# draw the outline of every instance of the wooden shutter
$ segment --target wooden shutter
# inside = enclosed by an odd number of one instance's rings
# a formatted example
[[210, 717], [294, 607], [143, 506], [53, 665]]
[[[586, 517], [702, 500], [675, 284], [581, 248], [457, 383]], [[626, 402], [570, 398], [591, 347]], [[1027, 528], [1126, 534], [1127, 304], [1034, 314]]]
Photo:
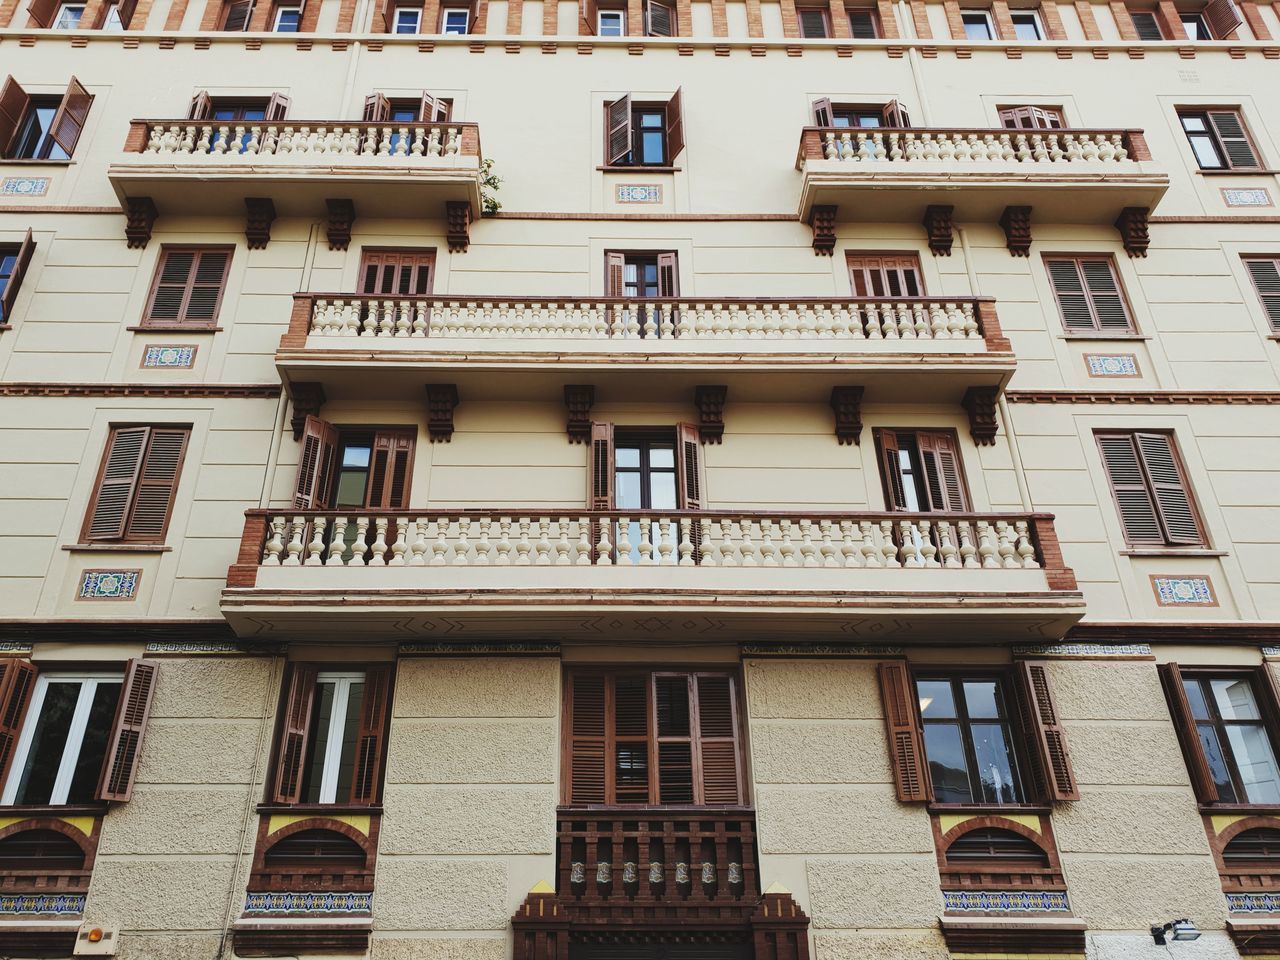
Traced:
[[872, 298], [921, 296], [925, 292], [918, 261], [913, 255], [887, 255], [883, 256], [849, 256], [847, 260], [851, 283], [855, 296]]
[[196, 120], [205, 120], [211, 118], [213, 110], [211, 96], [205, 91], [201, 91], [192, 99], [189, 111], [189, 119]]
[[910, 120], [907, 112], [896, 99], [889, 101], [883, 109], [882, 118], [885, 126], [891, 128], [900, 128], [904, 129], [910, 127]]
[[678, 156], [683, 151], [685, 144], [682, 117], [682, 103], [681, 88], [677, 89], [667, 104], [665, 113], [666, 121], [667, 164], [673, 164]]
[[598, 31], [598, 21], [599, 13], [597, 0], [579, 0], [580, 16], [589, 34], [594, 36]]
[[148, 306], [143, 318], [143, 324], [188, 323], [206, 325], [213, 323], [217, 318], [225, 288], [232, 253], [230, 249], [165, 248], [162, 252]]
[[652, 733], [656, 756], [657, 778], [657, 794], [654, 799], [661, 804], [697, 804], [700, 781], [695, 765], [696, 745], [696, 707], [692, 689], [693, 677], [683, 673], [657, 673], [652, 676], [655, 724]]
[[7, 657], [0, 659], [0, 786], [7, 781], [17, 742], [27, 711], [38, 671], [30, 661]]
[[130, 506], [133, 500], [146, 449], [150, 428], [145, 426], [113, 428], [108, 440], [107, 448], [84, 533], [85, 541], [116, 540], [124, 535]]
[[291, 102], [291, 98], [281, 93], [277, 92], [271, 95], [265, 113], [265, 122], [281, 122], [287, 118]]
[[189, 428], [152, 427], [141, 467], [138, 475], [123, 539], [134, 542], [163, 542], [189, 437]]
[[61, 0], [31, 0], [29, 7], [30, 18], [32, 27], [47, 29], [52, 27], [56, 15], [61, 5]]
[[333, 425], [314, 416], [306, 416], [293, 505], [297, 509], [310, 510], [327, 508], [330, 504], [330, 488], [332, 484], [338, 441], [338, 431]]
[[130, 659], [127, 664], [123, 683], [109, 739], [97, 795], [99, 800], [124, 802], [130, 800], [159, 668], [159, 662], [152, 660]]
[[243, 32], [248, 30], [251, 21], [254, 4], [248, 0], [237, 0], [228, 5], [226, 15], [222, 29], [229, 32]]
[[646, 36], [670, 37], [674, 36], [674, 10], [669, 6], [656, 0], [645, 0], [644, 12], [645, 16]]
[[1165, 542], [1152, 495], [1143, 472], [1135, 436], [1131, 434], [1099, 434], [1097, 438], [1108, 479], [1120, 516], [1126, 541], [1132, 545], [1152, 544], [1161, 545]]
[[605, 153], [606, 165], [617, 165], [623, 163], [631, 151], [632, 138], [631, 117], [631, 98], [628, 94], [617, 100], [606, 103], [606, 148]]
[[9, 157], [17, 132], [27, 112], [29, 105], [29, 98], [22, 87], [11, 76], [7, 76], [0, 93], [0, 156]]
[[880, 37], [879, 25], [876, 11], [870, 9], [849, 11], [851, 35], [853, 39], [876, 39]]
[[0, 324], [8, 324], [12, 322], [13, 310], [20, 288], [34, 253], [36, 246], [32, 232], [29, 228], [17, 252], [13, 269], [0, 294]]
[[905, 661], [883, 661], [878, 666], [878, 675], [886, 723], [890, 760], [898, 799], [907, 802], [933, 800], [933, 792], [925, 762], [922, 731], [915, 707], [915, 694], [909, 670]]
[[1094, 257], [1046, 259], [1046, 267], [1055, 293], [1064, 327], [1069, 330], [1095, 330], [1133, 331], [1132, 320], [1110, 258]]
[[[604, 677], [607, 707], [605, 759], [606, 769], [606, 802], [620, 804], [645, 804], [658, 801], [659, 793], [653, 793], [656, 783], [660, 788], [662, 749], [651, 744], [651, 717], [655, 708], [652, 698], [651, 679], [648, 674], [625, 674]], [[620, 777], [624, 770], [621, 754], [625, 750], [628, 756], [627, 770], [632, 776]]]
[[1156, 15], [1149, 11], [1131, 11], [1130, 16], [1138, 39], [1145, 41], [1160, 41], [1165, 38]]
[[970, 509], [966, 492], [959, 453], [955, 438], [951, 433], [920, 431], [915, 435], [925, 477], [931, 510], [949, 512], [965, 512]]
[[387, 721], [392, 684], [393, 668], [388, 664], [368, 668], [365, 674], [359, 727], [355, 755], [355, 765], [351, 788], [351, 802], [358, 804], [376, 804], [380, 798], [381, 770], [385, 748]]
[[1234, 110], [1225, 111], [1209, 111], [1207, 115], [1217, 135], [1230, 169], [1253, 169], [1260, 165], [1239, 112]]
[[1234, 4], [1229, 0], [1211, 0], [1204, 9], [1203, 14], [1204, 19], [1213, 37], [1219, 40], [1232, 39], [1237, 29], [1244, 23]]
[[308, 742], [311, 717], [318, 672], [314, 666], [295, 663], [290, 670], [286, 696], [283, 702], [279, 738], [276, 750], [276, 766], [272, 792], [272, 803], [299, 803]]
[[1215, 781], [1204, 753], [1196, 723], [1187, 697], [1179, 664], [1171, 661], [1158, 667], [1175, 729], [1186, 763], [1192, 785], [1199, 803], [1210, 804], [1217, 802], [1219, 797]]
[[612, 298], [619, 298], [625, 296], [625, 277], [626, 259], [624, 253], [606, 253], [606, 296]]
[[657, 262], [659, 297], [666, 298], [678, 297], [679, 293], [677, 255], [675, 252], [658, 253]]
[[382, 122], [388, 120], [390, 116], [390, 101], [380, 93], [376, 93], [365, 98], [362, 120], [364, 122]]
[[610, 768], [606, 758], [608, 736], [606, 678], [600, 674], [573, 673], [568, 676], [568, 727], [570, 731], [567, 781], [568, 785], [567, 801], [571, 804], [602, 804], [607, 801], [606, 780]]
[[1204, 539], [1174, 445], [1171, 435], [1156, 433], [1136, 433], [1135, 438], [1139, 454], [1153, 493], [1155, 506], [1163, 527], [1167, 543], [1180, 545], [1203, 545]]
[[822, 98], [812, 102], [813, 116], [815, 126], [828, 128], [833, 126], [833, 119], [834, 115], [832, 101], [828, 98]]
[[705, 484], [701, 442], [698, 426], [688, 423], [679, 423], [676, 428], [677, 436], [677, 455], [676, 459], [678, 488], [678, 509], [693, 511], [702, 510], [705, 505]]
[[1031, 106], [1000, 108], [999, 115], [1003, 126], [1012, 129], [1061, 129], [1064, 125], [1061, 112], [1057, 109]]
[[87, 119], [93, 98], [73, 75], [50, 127], [50, 137], [70, 158], [73, 154]]
[[908, 510], [908, 502], [905, 495], [904, 480], [900, 466], [900, 450], [897, 431], [877, 429], [875, 434], [880, 450], [887, 509], [895, 511]]
[[699, 673], [694, 676], [696, 710], [697, 755], [699, 770], [699, 794], [694, 801], [703, 804], [739, 804], [745, 801], [739, 758], [738, 722], [733, 678], [725, 674]]
[[1041, 798], [1053, 801], [1075, 800], [1080, 798], [1071, 763], [1069, 751], [1044, 664], [1020, 660], [1017, 664], [1018, 694], [1022, 717], [1022, 734], [1032, 749], [1028, 751], [1039, 763], [1038, 775]]
[[591, 451], [590, 455], [588, 500], [591, 510], [613, 510], [615, 467], [614, 438], [613, 423], [593, 422], [591, 426]]
[[421, 101], [420, 110], [420, 115], [422, 122], [444, 122], [449, 119], [450, 109], [450, 104], [444, 100], [436, 97], [424, 91]]
[[[120, 0], [117, 10], [122, 29], [127, 30], [131, 28], [132, 20], [136, 11], [138, 0]], [[145, 26], [145, 24], [140, 24], [139, 28]]]
[[367, 507], [374, 509], [394, 509], [407, 507], [415, 439], [414, 432], [400, 430], [394, 431], [385, 430], [376, 432], [374, 440]]
[[[1273, 330], [1280, 332], [1280, 259], [1274, 258], [1245, 259], [1245, 264], [1255, 287], [1257, 294]], [[8, 315], [7, 307], [4, 314]]]

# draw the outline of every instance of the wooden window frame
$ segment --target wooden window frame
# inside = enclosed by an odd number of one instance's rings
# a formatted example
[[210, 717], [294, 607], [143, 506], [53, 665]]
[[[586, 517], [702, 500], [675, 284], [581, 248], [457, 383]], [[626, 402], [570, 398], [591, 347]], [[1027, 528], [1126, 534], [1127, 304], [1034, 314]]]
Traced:
[[[884, 443], [884, 434], [910, 434], [916, 437], [918, 450], [919, 434], [942, 435], [949, 438], [956, 455], [959, 491], [966, 505], [964, 512], [972, 512], [973, 502], [964, 467], [963, 454], [956, 428], [928, 428], [883, 426], [873, 428], [873, 435], [886, 509], [906, 516], [948, 513], [954, 511], [929, 509], [914, 511], [899, 509], [894, 506], [898, 501], [887, 471]], [[928, 495], [928, 479], [926, 467], [922, 457], [919, 465], [922, 482]], [[944, 482], [940, 474], [939, 483]]]
[[[1063, 106], [1047, 106], [1036, 104], [1007, 104], [997, 106], [997, 119], [1002, 129], [1022, 131], [1027, 130], [1066, 130], [1068, 126]], [[1058, 127], [1049, 125], [1043, 126], [1038, 125], [1030, 127], [1010, 126], [1007, 121], [1017, 119], [1019, 114], [1024, 112], [1030, 119], [1047, 118], [1052, 117], [1058, 121]]]
[[1203, 723], [1211, 724], [1217, 736], [1233, 791], [1236, 795], [1235, 805], [1246, 806], [1273, 806], [1269, 804], [1257, 804], [1247, 800], [1245, 786], [1234, 749], [1226, 733], [1229, 726], [1252, 726], [1260, 728], [1271, 746], [1273, 758], [1280, 762], [1280, 742], [1277, 738], [1277, 725], [1273, 710], [1269, 710], [1264, 697], [1257, 688], [1255, 670], [1221, 670], [1193, 668], [1181, 671], [1181, 680], [1205, 681], [1244, 679], [1248, 684], [1259, 713], [1258, 721], [1230, 721], [1223, 718], [1216, 700], [1211, 693], [1204, 698], [1212, 716], [1205, 722], [1193, 716], [1193, 724], [1198, 728]]
[[[221, 307], [225, 298], [236, 248], [232, 245], [163, 245], [160, 250], [146, 298], [140, 326], [144, 328], [175, 328], [201, 330], [217, 328]], [[189, 320], [184, 318], [195, 286], [198, 259], [205, 254], [227, 253], [227, 260], [210, 319]], [[167, 261], [172, 254], [191, 253], [195, 255], [178, 310], [178, 317], [174, 319], [152, 317], [156, 298]]]
[[4, 251], [12, 250], [15, 259], [13, 270], [0, 284], [0, 330], [8, 329], [12, 324], [13, 310], [23, 282], [37, 246], [32, 230], [28, 229], [22, 241], [14, 244], [5, 244], [0, 247], [0, 258], [5, 255]]
[[[872, 299], [911, 299], [915, 297], [927, 297], [927, 287], [919, 254], [914, 251], [879, 251], [847, 250], [845, 264], [849, 275], [851, 296]], [[905, 293], [896, 295], [889, 292], [889, 278], [893, 273], [901, 274], [902, 281], [906, 281], [906, 270], [914, 274], [919, 293], [914, 295]], [[858, 293], [858, 278], [860, 272], [869, 280], [872, 274], [879, 273], [886, 293], [877, 295], [872, 289], [873, 284], [867, 285], [867, 293]], [[882, 261], [878, 266], [871, 266], [873, 261]], [[902, 261], [895, 265], [888, 261]]]
[[[1094, 429], [1093, 434], [1107, 484], [1120, 526], [1120, 531], [1128, 548], [1175, 552], [1190, 550], [1211, 549], [1211, 541], [1177, 439], [1176, 431], [1172, 429], [1142, 429], [1138, 430]], [[1164, 544], [1131, 540], [1123, 522], [1124, 516], [1116, 487], [1111, 477], [1101, 442], [1104, 437], [1129, 437], [1138, 451], [1138, 463], [1148, 497], [1153, 505], [1155, 517], [1164, 539]], [[1190, 512], [1199, 532], [1199, 543], [1181, 543], [1173, 541], [1156, 493], [1155, 482], [1146, 463], [1137, 439], [1141, 435], [1159, 435], [1168, 440], [1174, 464], [1189, 506]]]
[[[657, 172], [673, 172], [676, 160], [685, 148], [683, 125], [682, 88], [677, 88], [668, 101], [633, 101], [629, 93], [616, 100], [604, 102], [604, 134], [603, 169]], [[637, 116], [643, 113], [660, 113], [662, 117], [663, 157], [661, 163], [636, 163], [637, 143], [642, 129], [637, 122]], [[619, 134], [626, 130], [628, 149], [625, 154], [612, 150], [611, 144], [614, 134]], [[611, 116], [614, 107], [625, 103], [626, 121], [614, 122]]]
[[[270, 14], [270, 21], [269, 32], [276, 33], [301, 33], [303, 25], [304, 7], [301, 3], [274, 2]], [[298, 25], [296, 30], [286, 31], [280, 30], [280, 17], [285, 10], [296, 10], [298, 17]]]
[[[1155, 10], [1147, 9], [1130, 10], [1129, 14], [1137, 39], [1143, 42], [1159, 42], [1168, 39], [1165, 28]], [[1145, 37], [1141, 35], [1144, 30], [1148, 30], [1153, 25], [1158, 37]], [[1136, 15], [1144, 17], [1143, 26], [1139, 27]]]
[[[674, 3], [669, 3], [662, 0], [642, 0], [642, 20], [646, 37], [652, 37], [673, 38], [679, 35], [677, 12]], [[661, 32], [655, 29], [655, 14], [656, 10], [661, 10], [666, 18], [665, 25], [669, 28], [668, 32]]]
[[[1115, 257], [1108, 253], [1044, 252], [1040, 257], [1052, 291], [1059, 319], [1065, 335], [1070, 338], [1091, 339], [1129, 339], [1140, 337], [1141, 333], [1137, 326], [1135, 314]], [[1121, 305], [1128, 321], [1128, 328], [1124, 330], [1117, 328], [1104, 328], [1094, 298], [1094, 293], [1089, 290], [1083, 267], [1084, 262], [1104, 262], [1109, 266]], [[1066, 311], [1049, 267], [1049, 261], [1075, 261], [1077, 272], [1082, 281], [1082, 291], [1089, 309], [1093, 325], [1091, 329], [1067, 326]]]
[[[1228, 173], [1245, 175], [1252, 174], [1267, 174], [1263, 155], [1246, 119], [1243, 108], [1240, 104], [1220, 105], [1191, 105], [1174, 107], [1180, 128], [1187, 142], [1198, 171], [1212, 175]], [[1238, 166], [1232, 159], [1213, 119], [1213, 114], [1232, 114], [1239, 124], [1243, 138], [1252, 155], [1253, 166]], [[1203, 133], [1210, 138], [1223, 165], [1216, 168], [1201, 166], [1191, 139], [1192, 133], [1186, 130], [1182, 120], [1185, 116], [1203, 118], [1207, 130]]]
[[[376, 261], [392, 258], [401, 258], [400, 267], [409, 266], [418, 271], [426, 266], [428, 275], [427, 289], [421, 296], [432, 296], [438, 265], [438, 250], [434, 247], [396, 247], [366, 246], [360, 248], [360, 259], [356, 281], [357, 286], [363, 291], [367, 281], [369, 268], [376, 265], [382, 267], [391, 265], [385, 262], [377, 265]], [[388, 292], [375, 291], [364, 292], [360, 295], [397, 297], [402, 295], [394, 291]], [[403, 296], [419, 296], [415, 292]], [[410, 265], [409, 260], [417, 261]]]
[[[877, 7], [873, 6], [850, 6], [845, 8], [844, 13], [849, 17], [850, 34], [854, 40], [883, 39], [885, 35], [883, 20]], [[872, 29], [873, 37], [857, 37], [853, 21], [854, 16], [866, 16]]]
[[[1278, 279], [1276, 293], [1265, 294], [1259, 286], [1257, 277], [1248, 264], [1255, 262], [1261, 263], [1268, 262], [1272, 263], [1279, 279], [1280, 277], [1280, 254], [1242, 254], [1241, 259], [1253, 290], [1266, 318], [1272, 334], [1280, 335], [1280, 281]], [[1274, 300], [1274, 304], [1268, 305], [1268, 298]]]
[[[96, 542], [130, 544], [164, 544], [185, 465], [185, 457], [189, 451], [193, 427], [191, 423], [113, 423], [109, 427], [100, 464], [96, 475], [81, 531], [80, 543]], [[155, 536], [130, 535], [128, 531], [137, 509], [139, 493], [143, 486], [142, 473], [154, 439], [155, 431], [184, 432], [185, 436], [171, 483], [169, 497], [160, 530]], [[147, 433], [128, 494], [128, 500], [119, 525], [122, 532], [117, 536], [91, 536], [91, 531], [115, 439], [121, 430], [146, 429]]]
[[[800, 37], [804, 39], [830, 39], [834, 36], [830, 10], [829, 6], [821, 6], [810, 4], [796, 6], [796, 21]], [[804, 33], [805, 15], [817, 15], [822, 19], [824, 33], [820, 36], [810, 36]]]
[[[412, 483], [418, 429], [415, 425], [385, 425], [371, 426], [342, 424], [334, 425], [337, 432], [337, 442], [331, 476], [321, 479], [329, 493], [330, 502], [336, 500], [344, 450], [354, 439], [368, 437], [371, 453], [363, 505], [329, 506], [318, 509], [347, 511], [407, 509]], [[384, 439], [388, 440], [388, 462], [384, 468], [382, 500], [390, 499], [394, 480], [393, 460], [396, 449], [394, 440], [407, 440], [406, 455], [406, 468], [402, 483], [404, 502], [401, 506], [370, 506], [374, 491], [379, 443]]]

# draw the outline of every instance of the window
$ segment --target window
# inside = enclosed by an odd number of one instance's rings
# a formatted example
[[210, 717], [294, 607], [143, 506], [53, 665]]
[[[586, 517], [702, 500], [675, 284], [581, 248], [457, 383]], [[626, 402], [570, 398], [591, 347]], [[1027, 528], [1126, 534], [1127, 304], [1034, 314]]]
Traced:
[[602, 9], [598, 11], [597, 35], [603, 37], [620, 37], [626, 35], [626, 21], [624, 11], [617, 9]]
[[913, 254], [858, 255], [850, 254], [847, 259], [854, 296], [862, 298], [905, 297], [920, 297], [925, 294], [918, 257]]
[[999, 107], [999, 117], [1003, 127], [1011, 129], [1060, 129], [1066, 126], [1061, 108], [1032, 106]]
[[945, 854], [945, 860], [948, 866], [969, 866], [979, 863], [997, 861], [1006, 869], [1011, 869], [1016, 865], [1025, 865], [1032, 869], [1045, 869], [1050, 867], [1050, 861], [1047, 853], [1041, 846], [1030, 839], [1007, 829], [995, 828], [978, 828], [964, 833], [949, 845]]
[[1024, 796], [1003, 684], [998, 677], [938, 677], [926, 676], [915, 679], [923, 726], [925, 750], [936, 801], [942, 803], [1014, 804], [1022, 802]]
[[[1260, 670], [1220, 671], [1184, 669], [1174, 662], [1160, 667], [1174, 720], [1197, 794], [1201, 803], [1280, 804], [1280, 776], [1272, 736], [1275, 720], [1275, 705], [1270, 696], [1269, 684]], [[1259, 698], [1259, 688], [1267, 691], [1267, 700]]]
[[394, 12], [394, 20], [392, 28], [388, 31], [397, 34], [416, 34], [420, 32], [422, 12], [421, 7], [395, 7]]
[[881, 35], [879, 17], [874, 9], [855, 10], [849, 10], [851, 34], [854, 39], [878, 39]]
[[564, 801], [575, 806], [598, 804], [641, 806], [676, 805], [740, 805], [747, 802], [735, 676], [722, 672], [671, 672], [574, 670], [567, 675], [564, 729], [569, 745]]
[[271, 802], [293, 804], [376, 804], [380, 796], [381, 775], [392, 674], [390, 665], [380, 665], [361, 670], [323, 670], [314, 665], [293, 663], [288, 676], [280, 712], [282, 720], [275, 753], [275, 773], [271, 793]]
[[629, 94], [620, 99], [605, 104], [606, 134], [605, 155], [607, 166], [667, 166], [673, 164], [684, 147], [681, 107], [681, 92], [679, 88], [667, 103], [633, 103]]
[[[337, 427], [316, 417], [307, 417], [304, 427], [303, 443], [295, 489], [295, 507], [306, 509], [356, 508], [361, 509], [389, 509], [408, 506], [416, 433], [414, 428]], [[354, 524], [347, 530], [348, 544], [353, 543], [356, 532]]]
[[118, 426], [111, 429], [82, 534], [85, 542], [163, 543], [190, 432], [190, 426]]
[[1257, 294], [1273, 330], [1280, 333], [1280, 257], [1245, 257], [1244, 262], [1252, 280]]
[[276, 6], [272, 28], [273, 32], [299, 32], [302, 12], [300, 7]]
[[223, 21], [222, 30], [229, 32], [243, 32], [249, 29], [250, 22], [253, 6], [252, 0], [234, 0], [226, 5]]
[[[364, 122], [435, 123], [448, 121], [452, 114], [452, 100], [433, 96], [425, 91], [420, 98], [388, 98], [381, 94], [376, 94], [366, 97], [363, 115]], [[400, 134], [392, 133], [391, 153], [396, 152]]]
[[469, 33], [470, 27], [470, 8], [445, 8], [442, 14], [441, 33], [447, 35], [464, 35]]
[[1252, 828], [1243, 831], [1230, 840], [1222, 850], [1222, 859], [1229, 868], [1248, 869], [1250, 865], [1261, 865], [1263, 869], [1274, 870], [1280, 862], [1280, 830], [1273, 828]]
[[653, 0], [645, 0], [643, 9], [646, 36], [671, 37], [676, 36], [675, 23], [675, 12], [672, 6]]
[[1232, 0], [1210, 0], [1203, 9], [1201, 16], [1189, 15], [1199, 22], [1195, 24], [1195, 33], [1192, 32], [1192, 26], [1188, 22], [1189, 16], [1184, 14], [1182, 19], [1187, 36], [1192, 40], [1229, 39], [1236, 36], [1236, 31], [1243, 23], [1240, 13]]
[[1122, 433], [1101, 432], [1096, 435], [1105, 469], [1120, 517], [1126, 542], [1132, 546], [1206, 546], [1206, 540], [1189, 491], [1189, 486], [1171, 434], [1138, 432]]
[[1203, 170], [1224, 170], [1257, 169], [1260, 164], [1240, 111], [1233, 107], [1203, 111], [1179, 111], [1179, 119], [1192, 148], [1198, 165]]
[[[616, 509], [697, 511], [704, 506], [702, 452], [698, 428], [691, 424], [678, 424], [674, 427], [638, 428], [615, 428], [612, 423], [597, 422], [592, 424], [592, 447], [589, 484], [589, 503], [592, 510], [611, 510]], [[633, 547], [641, 541], [633, 528], [631, 540]]]
[[[630, 253], [608, 252], [606, 256], [606, 297], [630, 300], [646, 300], [675, 297], [679, 294], [677, 258], [675, 252], [645, 253]], [[629, 304], [619, 307], [615, 313], [615, 333], [626, 335], [635, 330], [642, 336], [667, 336], [671, 330], [665, 330], [662, 305], [639, 304], [634, 306]], [[667, 305], [667, 326], [678, 324], [679, 318], [674, 306]]]
[[124, 30], [127, 26], [126, 21], [122, 15], [122, 3], [111, 3], [106, 6], [103, 19], [102, 30], [109, 32], [119, 32]]
[[938, 430], [930, 431], [876, 428], [875, 437], [882, 467], [882, 478], [888, 510], [922, 512], [967, 512], [970, 508], [967, 488], [963, 474], [956, 435], [953, 431]]
[[985, 10], [968, 10], [960, 12], [966, 38], [970, 40], [986, 41], [994, 39], [994, 31], [990, 13]]
[[189, 324], [195, 326], [210, 326], [217, 320], [226, 285], [233, 248], [197, 248], [164, 246], [161, 252], [142, 325], [162, 325]]
[[435, 250], [366, 250], [362, 251], [361, 272], [361, 293], [406, 296], [423, 296], [431, 293], [435, 261]]
[[1180, 17], [1187, 40], [1209, 40], [1213, 38], [1204, 19], [1200, 14], [1192, 13], [1181, 13]]
[[1145, 41], [1162, 41], [1165, 37], [1155, 13], [1149, 11], [1131, 11], [1131, 17], [1138, 39]]
[[0, 244], [0, 327], [10, 324], [16, 299], [36, 246], [30, 229], [20, 244]]
[[1054, 291], [1061, 319], [1066, 331], [1088, 331], [1118, 333], [1135, 333], [1131, 314], [1118, 279], [1113, 259], [1107, 255], [1087, 256], [1053, 256], [1045, 256], [1045, 266]]
[[[291, 98], [277, 92], [268, 97], [242, 98], [213, 98], [203, 91], [193, 97], [189, 111], [189, 119], [219, 121], [213, 130], [207, 150], [212, 153], [222, 150], [223, 134], [219, 127], [240, 122], [248, 124], [261, 121], [276, 122], [284, 120], [287, 115]], [[246, 130], [237, 141], [230, 144], [225, 148], [225, 152], [242, 153], [253, 138], [252, 131]], [[234, 140], [234, 132], [230, 132], [230, 137]]]
[[1016, 39], [1024, 41], [1038, 41], [1043, 39], [1043, 32], [1038, 13], [1034, 11], [1012, 11], [1010, 15]]
[[801, 37], [817, 39], [828, 38], [830, 34], [829, 11], [822, 8], [799, 8], [797, 14]]
[[41, 672], [29, 661], [10, 659], [0, 669], [0, 755], [12, 761], [0, 770], [4, 782], [0, 805], [57, 805], [90, 803], [99, 800], [126, 800], [130, 797], [157, 670], [155, 661], [128, 660], [123, 673], [64, 671]]
[[63, 4], [59, 7], [57, 16], [53, 24], [53, 29], [68, 30], [79, 28], [85, 8], [85, 4]]
[[881, 128], [905, 129], [910, 127], [909, 115], [897, 100], [892, 100], [885, 104], [864, 104], [832, 103], [831, 99], [823, 98], [812, 103], [815, 126], [830, 128]]
[[63, 96], [29, 96], [10, 75], [0, 90], [0, 148], [4, 148], [4, 157], [11, 159], [68, 160], [73, 154], [84, 126], [93, 98], [76, 79], [72, 78]]

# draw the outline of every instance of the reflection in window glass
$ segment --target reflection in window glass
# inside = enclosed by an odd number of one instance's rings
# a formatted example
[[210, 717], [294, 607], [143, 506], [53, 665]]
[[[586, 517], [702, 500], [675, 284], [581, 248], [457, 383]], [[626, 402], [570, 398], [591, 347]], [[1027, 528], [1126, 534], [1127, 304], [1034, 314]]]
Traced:
[[464, 35], [468, 33], [469, 21], [469, 9], [446, 9], [444, 15], [442, 33], [448, 35]]
[[359, 735], [360, 714], [363, 704], [364, 675], [360, 673], [320, 673], [317, 678], [300, 798], [305, 803], [335, 803], [349, 798], [354, 768], [356, 742]]
[[1274, 750], [1249, 676], [1227, 677], [1183, 677], [1183, 686], [1205, 758], [1222, 803], [1280, 804], [1280, 770], [1277, 766]]
[[1010, 804], [1022, 802], [1017, 763], [1001, 682], [993, 678], [922, 678], [915, 681], [924, 729], [925, 748], [936, 800], [941, 803], [969, 803]]
[[971, 11], [962, 13], [962, 20], [965, 32], [966, 38], [972, 40], [991, 40], [994, 36], [989, 15], [984, 11]]

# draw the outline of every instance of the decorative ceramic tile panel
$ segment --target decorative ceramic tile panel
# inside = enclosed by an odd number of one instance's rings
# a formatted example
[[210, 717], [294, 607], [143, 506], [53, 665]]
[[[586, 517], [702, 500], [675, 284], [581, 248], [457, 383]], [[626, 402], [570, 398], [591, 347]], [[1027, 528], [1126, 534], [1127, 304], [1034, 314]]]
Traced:
[[19, 893], [0, 895], [0, 916], [77, 916], [83, 913], [86, 899], [86, 894], [27, 894]]
[[5, 177], [0, 182], [0, 195], [9, 196], [42, 197], [46, 195], [52, 179], [45, 177]]
[[1230, 207], [1269, 207], [1274, 205], [1268, 190], [1261, 188], [1250, 188], [1246, 189], [1221, 189], [1225, 204]]
[[32, 651], [32, 646], [30, 643], [18, 641], [4, 641], [0, 643], [0, 656], [24, 656], [29, 655]]
[[373, 894], [369, 892], [248, 892], [246, 896], [245, 913], [367, 914], [371, 912]]
[[399, 650], [400, 654], [432, 654], [445, 656], [494, 654], [499, 655], [560, 655], [560, 644], [555, 642], [467, 643], [429, 642], [427, 643], [409, 643], [401, 644]]
[[134, 598], [142, 572], [139, 568], [124, 570], [87, 570], [83, 572], [77, 599], [88, 600], [129, 600]]
[[840, 645], [813, 643], [776, 643], [747, 643], [741, 645], [741, 653], [745, 656], [807, 657], [837, 658], [864, 657], [885, 657], [902, 656], [904, 648], [896, 646]]
[[1218, 603], [1209, 578], [1205, 576], [1162, 576], [1150, 575], [1157, 602], [1161, 606], [1217, 606]]
[[144, 352], [142, 363], [142, 368], [178, 368], [187, 369], [192, 368], [197, 347], [193, 345], [149, 345]]
[[1272, 646], [1262, 646], [1262, 655], [1267, 658], [1280, 658], [1280, 647]]
[[645, 185], [633, 184], [616, 184], [615, 189], [615, 201], [620, 204], [659, 204], [663, 202], [663, 187], [659, 184], [649, 184]]
[[1105, 355], [1101, 354], [1085, 354], [1085, 360], [1090, 377], [1139, 377], [1140, 373], [1135, 355], [1131, 354]]
[[961, 912], [993, 911], [1010, 912], [1071, 912], [1066, 891], [963, 891], [943, 891], [945, 910]]
[[238, 654], [243, 652], [239, 646], [233, 642], [211, 642], [192, 641], [190, 642], [150, 642], [145, 645], [145, 652], [149, 655], [215, 655]]
[[1280, 912], [1280, 894], [1272, 893], [1226, 893], [1229, 911], [1233, 913], [1247, 913], [1251, 914]]
[[1012, 652], [1014, 656], [1104, 658], [1149, 658], [1153, 656], [1153, 651], [1149, 644], [1062, 643], [1058, 644], [1035, 644], [1013, 645]]

